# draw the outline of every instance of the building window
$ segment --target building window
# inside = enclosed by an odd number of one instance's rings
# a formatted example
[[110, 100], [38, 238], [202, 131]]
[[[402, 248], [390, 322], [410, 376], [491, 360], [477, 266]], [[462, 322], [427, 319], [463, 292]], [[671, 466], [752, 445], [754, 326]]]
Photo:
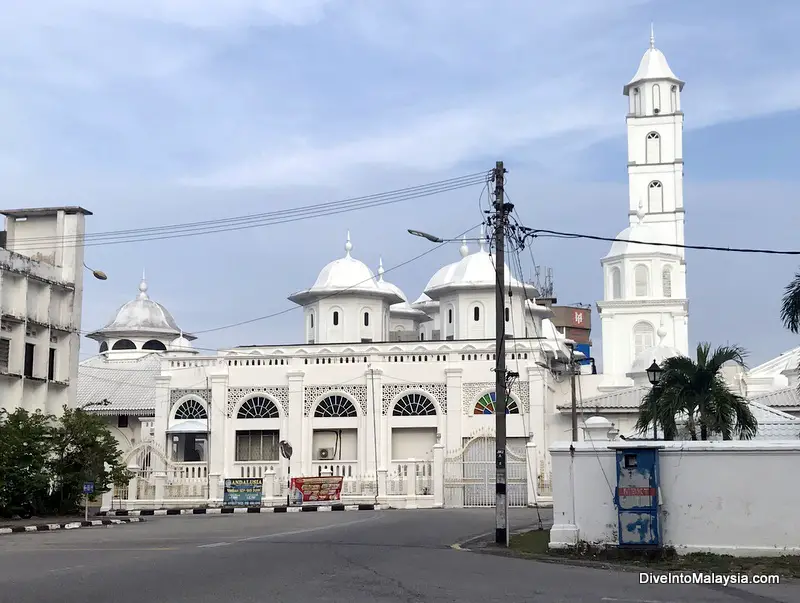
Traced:
[[662, 270], [662, 282], [663, 296], [666, 298], [672, 298], [672, 290], [671, 267], [665, 266]]
[[237, 419], [271, 419], [280, 418], [276, 404], [271, 400], [263, 396], [255, 396], [243, 402], [237, 414]]
[[279, 434], [277, 430], [252, 430], [248, 431], [236, 431], [236, 447], [235, 458], [236, 462], [275, 461], [279, 460], [278, 446]]
[[119, 415], [117, 418], [117, 427], [122, 429], [123, 428], [127, 428], [129, 425], [129, 417], [126, 415]]
[[115, 342], [112, 347], [112, 350], [135, 350], [136, 346], [133, 342], [127, 339], [122, 339]]
[[33, 377], [34, 365], [35, 349], [35, 345], [31, 343], [25, 343], [25, 347], [24, 364], [23, 373], [25, 377]]
[[320, 401], [315, 410], [314, 417], [336, 418], [357, 417], [356, 409], [352, 401], [340, 395], [330, 395]]
[[618, 267], [614, 267], [611, 271], [611, 298], [614, 300], [618, 300], [622, 298], [621, 273], [620, 269]]
[[410, 393], [405, 395], [397, 401], [394, 407], [392, 416], [433, 416], [437, 415], [434, 403], [427, 396], [417, 393]]
[[646, 297], [649, 293], [649, 272], [647, 267], [643, 265], [637, 265], [634, 272], [635, 288], [635, 297]]
[[660, 135], [656, 132], [649, 132], [646, 137], [645, 162], [651, 164], [661, 162], [661, 142]]
[[654, 329], [651, 323], [641, 322], [634, 325], [634, 354], [637, 356], [647, 350], [652, 348], [654, 345]]
[[339, 312], [337, 311], [333, 311], [333, 324], [334, 326], [338, 326], [339, 324]]
[[48, 373], [47, 380], [51, 381], [55, 380], [56, 362], [56, 348], [49, 348], [48, 365]]
[[10, 345], [10, 339], [4, 338], [0, 338], [0, 371], [7, 372], [9, 369]]
[[310, 328], [314, 329], [314, 317], [313, 313], [309, 315], [309, 324]]
[[453, 311], [452, 309], [448, 309], [448, 323], [451, 324], [453, 323]]
[[671, 85], [671, 92], [670, 96], [671, 112], [675, 114], [678, 110], [678, 100], [677, 102], [678, 86], [676, 85]]
[[634, 105], [634, 115], [639, 116], [642, 114], [642, 100], [639, 88], [634, 88], [634, 97], [633, 101]]
[[662, 183], [658, 181], [654, 181], [649, 184], [648, 191], [648, 213], [660, 213], [664, 211], [663, 204], [663, 190]]
[[652, 86], [653, 104], [653, 110], [655, 114], [659, 114], [661, 110], [661, 104], [660, 87], [657, 83]]
[[[477, 402], [474, 408], [473, 414], [478, 415], [488, 415], [495, 414], [496, 406], [496, 392], [492, 391], [491, 392], [484, 394]], [[520, 414], [519, 408], [516, 402], [509, 396], [506, 399], [506, 414]]]
[[105, 342], [102, 342], [99, 348], [99, 353], [104, 353], [108, 351], [108, 343], [104, 341]]
[[477, 305], [473, 310], [473, 318], [476, 322], [480, 320], [480, 309]]
[[204, 462], [207, 458], [206, 452], [208, 439], [207, 434], [195, 433], [186, 433], [172, 436], [172, 460], [176, 462]]
[[176, 411], [174, 417], [177, 420], [204, 420], [208, 418], [207, 412], [204, 406], [198, 400], [190, 399], [183, 402]]
[[165, 351], [167, 350], [166, 346], [163, 342], [156, 340], [150, 340], [141, 346], [143, 350], [158, 351]]
[[363, 321], [364, 326], [367, 327], [369, 326], [369, 312], [364, 312]]
[[424, 341], [425, 340], [425, 336], [424, 332], [421, 332], [420, 335], [420, 341]]
[[505, 321], [508, 322], [510, 321], [510, 310], [507, 306], [504, 311], [505, 317]]

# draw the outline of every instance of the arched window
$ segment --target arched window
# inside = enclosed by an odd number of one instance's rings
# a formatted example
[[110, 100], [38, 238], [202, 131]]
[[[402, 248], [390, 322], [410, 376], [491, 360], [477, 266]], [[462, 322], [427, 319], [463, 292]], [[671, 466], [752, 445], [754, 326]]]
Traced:
[[678, 97], [677, 99], [678, 91], [678, 85], [672, 85], [671, 88], [670, 98], [671, 112], [675, 113], [679, 110], [678, 107]]
[[190, 399], [183, 402], [178, 408], [175, 413], [175, 420], [182, 420], [189, 419], [200, 420], [207, 419], [208, 417], [207, 412], [203, 405], [198, 401], [194, 399]]
[[672, 275], [670, 266], [665, 266], [662, 270], [662, 282], [663, 296], [666, 298], [672, 298]]
[[505, 309], [505, 321], [508, 322], [510, 321], [510, 310], [507, 306]]
[[271, 400], [263, 396], [255, 396], [243, 402], [237, 414], [237, 419], [270, 419], [279, 418], [279, 413], [276, 404]]
[[[496, 402], [496, 392], [492, 391], [485, 394], [479, 399], [474, 408], [474, 415], [488, 415], [495, 414]], [[506, 414], [520, 414], [519, 408], [516, 402], [509, 396], [506, 399]]]
[[102, 342], [99, 349], [99, 353], [103, 353], [108, 351], [108, 345], [106, 341]]
[[648, 191], [648, 213], [659, 213], [664, 211], [663, 206], [663, 190], [662, 183], [658, 181], [654, 181], [649, 184]]
[[314, 417], [337, 418], [357, 417], [356, 409], [354, 405], [349, 399], [339, 395], [330, 395], [320, 401], [315, 410]]
[[453, 323], [453, 310], [454, 309], [450, 308], [448, 310], [448, 323], [451, 324]]
[[654, 345], [654, 329], [653, 325], [647, 322], [639, 322], [634, 327], [634, 354], [637, 356], [646, 350], [651, 349]]
[[642, 115], [642, 101], [640, 91], [638, 87], [634, 89], [633, 108], [633, 113], [638, 116]]
[[646, 297], [649, 293], [649, 272], [647, 267], [643, 265], [637, 265], [634, 272], [635, 290], [635, 297]]
[[646, 163], [661, 163], [661, 142], [660, 135], [656, 132], [651, 132], [647, 134], [646, 141], [646, 155], [645, 159]]
[[420, 335], [420, 341], [424, 341], [425, 340], [425, 336], [424, 332], [421, 332]]
[[126, 339], [122, 339], [115, 342], [112, 347], [112, 350], [136, 350], [136, 345], [130, 340]]
[[477, 322], [478, 321], [480, 320], [480, 308], [476, 305], [473, 309], [473, 320]]
[[364, 312], [363, 321], [364, 326], [367, 327], [369, 326], [369, 312]]
[[335, 310], [334, 310], [332, 315], [333, 323], [334, 327], [339, 325], [339, 312]]
[[436, 415], [436, 409], [434, 404], [427, 396], [417, 393], [408, 393], [398, 400], [394, 407], [393, 416], [431, 416]]
[[309, 315], [309, 326], [312, 330], [314, 327], [314, 315], [315, 314], [311, 313]]
[[618, 300], [622, 298], [621, 273], [620, 269], [617, 267], [613, 267], [611, 270], [611, 299]]
[[148, 340], [142, 347], [143, 350], [162, 351], [166, 351], [167, 349], [164, 343], [160, 341], [156, 340]]
[[652, 88], [653, 102], [653, 110], [655, 114], [659, 114], [661, 111], [661, 103], [660, 86], [657, 84], [653, 84]]

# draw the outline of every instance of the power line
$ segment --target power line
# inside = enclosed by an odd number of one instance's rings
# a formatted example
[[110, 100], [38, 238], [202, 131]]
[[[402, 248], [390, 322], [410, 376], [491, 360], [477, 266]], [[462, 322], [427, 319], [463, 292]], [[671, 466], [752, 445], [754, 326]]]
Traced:
[[605, 237], [580, 233], [565, 232], [545, 229], [534, 229], [519, 225], [514, 226], [522, 234], [516, 236], [516, 243], [524, 248], [525, 242], [528, 238], [539, 238], [546, 237], [593, 240], [611, 242], [621, 242], [653, 246], [699, 250], [757, 254], [784, 255], [800, 255], [800, 251], [790, 250], [779, 250], [759, 248], [745, 248], [699, 245], [692, 245], [623, 239], [612, 237]]
[[13, 250], [29, 250], [68, 247], [84, 247], [179, 238], [234, 231], [286, 223], [388, 205], [431, 196], [462, 189], [485, 183], [486, 179], [485, 171], [451, 179], [370, 195], [276, 211], [203, 221], [144, 228], [96, 233], [80, 236], [19, 238]]

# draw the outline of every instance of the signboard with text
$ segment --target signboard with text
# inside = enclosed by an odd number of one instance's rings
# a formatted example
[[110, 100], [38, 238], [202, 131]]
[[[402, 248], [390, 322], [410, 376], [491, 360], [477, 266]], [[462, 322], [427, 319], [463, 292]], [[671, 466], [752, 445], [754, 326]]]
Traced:
[[291, 479], [291, 500], [293, 504], [301, 504], [304, 502], [330, 502], [340, 500], [343, 481], [343, 476], [332, 476], [330, 477], [299, 477]]
[[262, 505], [263, 483], [263, 478], [232, 478], [230, 479], [225, 479], [224, 488], [223, 505], [234, 507], [259, 507]]

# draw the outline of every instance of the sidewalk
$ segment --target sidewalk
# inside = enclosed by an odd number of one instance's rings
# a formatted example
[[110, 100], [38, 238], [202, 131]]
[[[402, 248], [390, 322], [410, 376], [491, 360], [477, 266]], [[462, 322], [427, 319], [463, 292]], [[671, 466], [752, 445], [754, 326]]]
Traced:
[[258, 513], [327, 512], [336, 511], [378, 511], [391, 509], [388, 505], [366, 504], [359, 504], [347, 505], [343, 504], [325, 505], [312, 505], [306, 504], [302, 506], [248, 507], [209, 507], [180, 508], [128, 510], [99, 511], [98, 516], [117, 517], [164, 516], [211, 514]]
[[130, 518], [112, 519], [95, 519], [87, 521], [83, 520], [77, 520], [61, 522], [34, 522], [34, 520], [23, 520], [14, 525], [7, 524], [0, 528], [0, 536], [9, 534], [29, 532], [51, 531], [63, 529], [69, 530], [73, 529], [114, 525], [121, 525], [130, 523], [143, 522], [147, 520], [137, 517], [128, 517]]

